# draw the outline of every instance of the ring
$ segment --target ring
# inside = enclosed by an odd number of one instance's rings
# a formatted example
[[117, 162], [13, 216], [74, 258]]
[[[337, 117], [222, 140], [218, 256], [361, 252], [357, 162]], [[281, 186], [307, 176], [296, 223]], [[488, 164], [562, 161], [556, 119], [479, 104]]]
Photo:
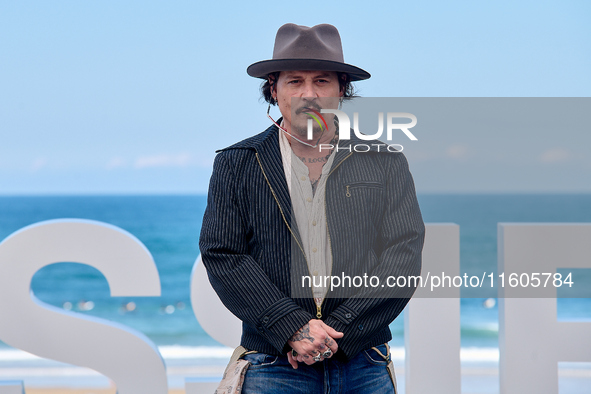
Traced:
[[318, 355], [313, 357], [313, 360], [319, 362], [317, 361], [321, 361], [322, 355], [323, 354], [318, 354]]
[[332, 356], [332, 351], [330, 348], [323, 353], [322, 354], [323, 357], [328, 358]]
[[293, 348], [291, 351], [292, 357], [296, 358], [298, 355], [298, 354]]

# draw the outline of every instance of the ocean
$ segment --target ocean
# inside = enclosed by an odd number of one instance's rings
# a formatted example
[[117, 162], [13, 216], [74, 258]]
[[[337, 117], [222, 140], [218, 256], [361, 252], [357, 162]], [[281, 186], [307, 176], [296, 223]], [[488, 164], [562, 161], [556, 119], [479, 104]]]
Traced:
[[[190, 302], [190, 273], [199, 254], [198, 241], [202, 218], [206, 204], [206, 195], [155, 195], [148, 196], [0, 196], [0, 241], [23, 227], [44, 220], [63, 218], [80, 218], [102, 221], [125, 229], [142, 241], [153, 255], [161, 278], [162, 292], [161, 297], [111, 297], [106, 280], [97, 270], [85, 265], [67, 262], [50, 265], [37, 272], [32, 282], [32, 290], [39, 299], [52, 305], [118, 322], [141, 331], [159, 346], [166, 360], [178, 368], [189, 365], [178, 360], [192, 360], [201, 365], [200, 376], [219, 377], [229, 351], [207, 335], [194, 317]], [[419, 195], [419, 201], [425, 223], [452, 222], [460, 225], [460, 243], [461, 271], [496, 271], [497, 245], [497, 222], [591, 222], [591, 194], [557, 194], [439, 195]], [[498, 356], [495, 350], [498, 346], [498, 313], [496, 299], [462, 298], [461, 303], [461, 337], [463, 360], [472, 358], [477, 361], [490, 361]], [[15, 365], [28, 370], [42, 364], [39, 360], [26, 356], [0, 342], [0, 380], [11, 378], [3, 375], [2, 370]], [[591, 319], [591, 299], [559, 299], [558, 319]], [[399, 353], [404, 344], [403, 333], [403, 319], [401, 315], [391, 326], [394, 338], [391, 344]], [[46, 384], [50, 376], [44, 375], [39, 382]], [[207, 369], [212, 363], [219, 366], [213, 369]]]

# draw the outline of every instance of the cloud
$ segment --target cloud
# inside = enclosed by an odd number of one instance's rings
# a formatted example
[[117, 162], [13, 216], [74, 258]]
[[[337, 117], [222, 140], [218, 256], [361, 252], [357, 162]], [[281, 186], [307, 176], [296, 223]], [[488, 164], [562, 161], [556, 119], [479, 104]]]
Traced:
[[554, 148], [545, 151], [539, 156], [539, 160], [544, 163], [552, 163], [563, 162], [567, 161], [571, 158], [571, 154], [567, 149], [563, 148]]
[[31, 163], [31, 164], [30, 168], [32, 172], [36, 172], [38, 171], [47, 165], [47, 161], [45, 158], [41, 157], [36, 159]]
[[134, 164], [134, 168], [139, 169], [148, 168], [171, 167], [188, 167], [191, 163], [191, 156], [187, 153], [180, 153], [182, 154], [172, 155], [164, 154], [149, 156], [145, 156], [139, 157], [135, 160]]

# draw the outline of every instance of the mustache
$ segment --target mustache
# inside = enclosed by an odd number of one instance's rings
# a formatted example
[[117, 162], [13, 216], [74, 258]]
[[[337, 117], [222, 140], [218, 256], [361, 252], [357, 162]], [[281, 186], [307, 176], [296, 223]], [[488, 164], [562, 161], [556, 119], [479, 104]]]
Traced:
[[311, 110], [315, 110], [318, 112], [320, 112], [322, 108], [318, 105], [313, 103], [310, 104], [299, 108], [294, 112], [297, 114], [299, 114], [307, 112], [311, 112]]

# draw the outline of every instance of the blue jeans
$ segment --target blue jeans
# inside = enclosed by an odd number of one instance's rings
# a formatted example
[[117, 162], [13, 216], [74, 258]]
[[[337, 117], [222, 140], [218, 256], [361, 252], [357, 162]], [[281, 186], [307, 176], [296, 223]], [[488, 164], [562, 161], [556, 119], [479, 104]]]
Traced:
[[[394, 394], [394, 388], [387, 369], [387, 362], [371, 348], [360, 353], [348, 362], [330, 359], [310, 365], [299, 363], [298, 369], [294, 369], [289, 363], [286, 356], [274, 356], [260, 353], [248, 354], [243, 358], [251, 363], [246, 373], [242, 390], [242, 394], [288, 394], [343, 394], [347, 393], [364, 394]], [[384, 355], [387, 351], [385, 345], [376, 346]]]

